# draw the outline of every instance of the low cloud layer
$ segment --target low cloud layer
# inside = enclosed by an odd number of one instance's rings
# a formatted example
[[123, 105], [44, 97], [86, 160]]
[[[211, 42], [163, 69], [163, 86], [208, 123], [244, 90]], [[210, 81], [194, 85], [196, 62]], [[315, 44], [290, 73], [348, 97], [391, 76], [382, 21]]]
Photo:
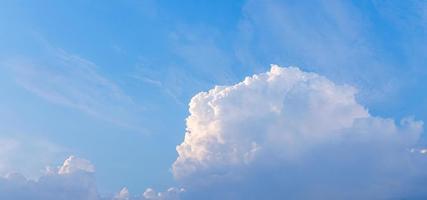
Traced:
[[44, 176], [41, 177], [37, 180], [30, 180], [18, 173], [12, 173], [0, 179], [0, 199], [26, 200], [30, 199], [37, 200], [95, 200], [99, 199], [95, 181], [93, 174], [94, 170], [93, 166], [89, 161], [71, 156], [71, 157], [66, 160], [62, 166], [57, 169], [49, 169]]
[[0, 177], [0, 199], [15, 200], [96, 200], [178, 200], [181, 194], [185, 190], [172, 187], [163, 192], [156, 192], [153, 188], [148, 188], [143, 194], [137, 195], [132, 195], [126, 187], [113, 196], [109, 196], [101, 195], [98, 191], [94, 174], [95, 172], [95, 166], [88, 160], [72, 156], [71, 156], [65, 160], [62, 165], [56, 168], [47, 168], [45, 174], [36, 180], [31, 180], [19, 173], [10, 173], [3, 177]]
[[426, 159], [421, 153], [410, 151], [417, 143], [423, 128], [423, 123], [410, 118], [404, 119], [397, 123], [392, 119], [373, 116], [356, 100], [356, 89], [346, 85], [338, 85], [317, 74], [304, 72], [295, 67], [283, 68], [273, 65], [269, 72], [248, 77], [243, 81], [230, 87], [216, 87], [210, 91], [197, 94], [190, 102], [190, 115], [187, 119], [187, 130], [183, 143], [177, 147], [179, 156], [173, 165], [173, 174], [188, 190], [184, 198], [193, 199], [320, 199], [370, 199], [415, 198], [427, 197], [427, 192], [421, 188], [427, 187], [425, 168], [427, 167]]
[[[113, 200], [179, 200], [181, 195], [185, 190], [181, 188], [181, 189], [173, 187], [170, 188], [163, 192], [158, 192], [155, 190], [151, 188], [147, 188], [144, 192], [144, 193], [140, 195], [136, 195], [132, 196], [128, 189], [126, 187], [122, 189], [114, 196]], [[110, 198], [106, 197], [105, 200], [110, 200]]]

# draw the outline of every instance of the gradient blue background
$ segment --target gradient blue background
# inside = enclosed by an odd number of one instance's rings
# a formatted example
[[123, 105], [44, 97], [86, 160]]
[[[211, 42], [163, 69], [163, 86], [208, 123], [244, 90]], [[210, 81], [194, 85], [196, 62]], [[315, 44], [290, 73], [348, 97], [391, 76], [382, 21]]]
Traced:
[[[14, 1], [2, 0], [0, 7], [0, 138], [10, 138], [28, 142], [41, 140], [56, 146], [53, 150], [42, 145], [26, 148], [12, 155], [14, 161], [8, 166], [29, 176], [37, 177], [46, 163], [55, 166], [71, 154], [90, 159], [97, 168], [96, 176], [102, 192], [111, 193], [125, 186], [136, 193], [144, 191], [146, 187], [166, 188], [174, 184], [169, 168], [176, 158], [175, 146], [183, 140], [188, 101], [198, 92], [207, 90], [215, 85], [225, 85], [237, 82], [249, 75], [267, 71], [272, 63], [287, 66], [291, 65], [321, 74], [339, 83], [354, 85], [359, 91], [358, 99], [374, 115], [399, 119], [410, 116], [427, 122], [427, 3], [423, 1], [273, 1], [165, 1], [161, 0], [125, 1]], [[86, 67], [88, 61], [98, 77], [102, 77], [120, 90], [120, 98], [110, 97], [108, 89], [98, 94], [86, 105], [89, 111], [51, 100], [49, 94], [40, 94], [33, 90], [53, 87], [66, 99], [77, 99], [89, 93], [75, 92], [87, 87], [90, 92], [99, 86], [81, 80], [78, 72], [72, 71]], [[37, 84], [22, 84], [28, 76], [36, 81], [52, 79], [52, 75], [59, 74], [69, 78], [67, 84], [51, 86], [49, 81], [42, 81]], [[33, 71], [39, 69], [46, 73], [37, 74], [25, 73], [28, 64]], [[77, 58], [68, 65], [64, 60]], [[47, 159], [36, 156], [52, 155]], [[129, 100], [121, 101], [122, 96]]]

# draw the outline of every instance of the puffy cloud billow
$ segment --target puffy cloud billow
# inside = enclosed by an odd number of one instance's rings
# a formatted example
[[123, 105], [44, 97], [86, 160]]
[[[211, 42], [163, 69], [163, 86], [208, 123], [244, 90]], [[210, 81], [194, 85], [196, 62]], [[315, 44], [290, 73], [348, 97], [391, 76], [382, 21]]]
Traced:
[[30, 199], [35, 200], [98, 200], [100, 199], [93, 174], [94, 170], [94, 166], [87, 160], [71, 156], [66, 160], [62, 166], [57, 169], [50, 169], [41, 177], [37, 180], [31, 180], [18, 173], [11, 173], [0, 179], [0, 199], [15, 200], [26, 200]]
[[19, 173], [10, 173], [3, 177], [0, 177], [0, 199], [11, 200], [98, 200], [178, 200], [184, 189], [180, 189], [172, 187], [163, 192], [156, 192], [153, 188], [148, 188], [143, 194], [137, 195], [131, 195], [126, 187], [121, 190], [114, 196], [107, 196], [99, 194], [94, 174], [95, 172], [95, 166], [88, 160], [72, 156], [71, 156], [65, 160], [62, 165], [56, 168], [47, 168], [46, 173], [37, 180], [31, 180]]
[[[114, 200], [179, 200], [182, 193], [186, 191], [182, 188], [178, 188], [172, 187], [163, 192], [157, 192], [152, 188], [147, 188], [144, 192], [144, 193], [140, 195], [132, 196], [127, 188], [125, 187], [117, 193], [113, 199]], [[105, 200], [109, 200], [112, 198], [106, 197]]]
[[190, 116], [186, 120], [187, 128], [184, 141], [177, 148], [179, 156], [173, 165], [173, 175], [188, 190], [184, 195], [184, 199], [376, 199], [427, 198], [427, 164], [425, 155], [412, 150], [417, 144], [423, 129], [423, 123], [409, 118], [404, 119], [397, 123], [392, 119], [373, 116], [356, 100], [356, 89], [347, 85], [339, 85], [317, 74], [304, 72], [294, 67], [282, 68], [273, 64], [269, 72], [252, 76], [235, 85], [226, 87], [218, 86], [207, 92], [202, 92], [193, 97], [189, 105]]

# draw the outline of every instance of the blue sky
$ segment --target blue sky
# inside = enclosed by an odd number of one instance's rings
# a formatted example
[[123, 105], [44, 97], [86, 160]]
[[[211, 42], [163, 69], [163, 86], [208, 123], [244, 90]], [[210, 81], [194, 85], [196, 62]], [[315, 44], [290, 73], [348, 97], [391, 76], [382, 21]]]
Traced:
[[[182, 143], [186, 129], [185, 118], [189, 116], [188, 105], [191, 98], [199, 92], [208, 90], [217, 85], [232, 85], [251, 75], [269, 71], [272, 63], [283, 67], [296, 66], [302, 70], [322, 75], [337, 84], [347, 84], [357, 88], [356, 100], [372, 115], [399, 120], [408, 117], [427, 122], [427, 46], [427, 3], [422, 1], [295, 1], [172, 1], [153, 0], [112, 2], [98, 1], [0, 1], [0, 143], [4, 143], [0, 149], [0, 175], [15, 171], [35, 179], [41, 176], [45, 167], [60, 165], [70, 154], [87, 159], [96, 166], [96, 181], [101, 193], [114, 193], [125, 186], [135, 193], [142, 193], [148, 186], [162, 190], [178, 184], [172, 173], [172, 165], [177, 158], [176, 146]], [[422, 135], [416, 146], [426, 146], [426, 141]]]

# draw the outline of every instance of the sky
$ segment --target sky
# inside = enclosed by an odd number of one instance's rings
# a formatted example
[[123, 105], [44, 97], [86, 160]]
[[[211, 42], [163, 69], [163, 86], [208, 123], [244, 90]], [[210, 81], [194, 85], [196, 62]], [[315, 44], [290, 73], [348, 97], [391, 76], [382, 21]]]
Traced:
[[423, 126], [427, 116], [427, 2], [419, 0], [397, 1], [368, 0], [356, 1], [323, 0], [305, 1], [270, 0], [200, 1], [129, 0], [119, 1], [24, 1], [0, 0], [0, 197], [12, 199], [65, 199], [264, 199], [313, 199], [320, 194], [329, 199], [426, 199], [427, 174], [427, 138]]

